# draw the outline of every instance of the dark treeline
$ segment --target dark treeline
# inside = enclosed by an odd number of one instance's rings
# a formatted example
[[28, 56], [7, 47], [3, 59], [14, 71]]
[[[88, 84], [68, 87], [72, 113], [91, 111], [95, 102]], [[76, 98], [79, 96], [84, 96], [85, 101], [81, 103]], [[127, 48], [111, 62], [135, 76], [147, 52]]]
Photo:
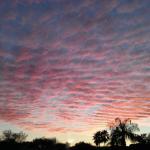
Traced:
[[[150, 134], [137, 134], [136, 131], [139, 131], [138, 125], [134, 123], [132, 123], [130, 119], [122, 120], [120, 118], [116, 118], [114, 122], [110, 124], [110, 133], [106, 130], [98, 131], [93, 135], [93, 140], [96, 146], [93, 145], [89, 143], [81, 142], [77, 143], [73, 146], [70, 146], [67, 142], [66, 144], [58, 142], [55, 138], [37, 138], [31, 141], [26, 141], [27, 135], [23, 132], [15, 133], [10, 130], [3, 131], [1, 135], [0, 136], [0, 150], [51, 150], [123, 150], [146, 150], [150, 149]], [[132, 144], [128, 146], [126, 146], [126, 141], [129, 140]], [[103, 143], [103, 146], [101, 146], [101, 143]]]

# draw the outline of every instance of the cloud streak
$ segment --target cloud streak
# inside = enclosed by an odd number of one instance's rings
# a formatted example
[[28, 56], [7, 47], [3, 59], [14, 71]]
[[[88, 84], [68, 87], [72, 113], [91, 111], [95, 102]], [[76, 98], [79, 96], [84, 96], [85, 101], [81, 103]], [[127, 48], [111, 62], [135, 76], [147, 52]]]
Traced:
[[10, 122], [28, 129], [33, 130], [37, 128], [42, 128], [48, 131], [60, 132], [65, 133], [66, 131], [77, 132], [87, 131], [93, 128], [102, 127], [110, 121], [116, 116], [123, 118], [129, 118], [137, 120], [143, 118], [150, 118], [150, 85], [148, 84], [150, 80], [150, 37], [149, 6], [150, 4], [148, 0], [140, 1], [127, 2], [115, 1], [105, 1], [89, 0], [85, 1], [49, 0], [42, 1], [38, 0], [26, 1], [2, 1], [0, 7], [0, 86], [0, 120]]

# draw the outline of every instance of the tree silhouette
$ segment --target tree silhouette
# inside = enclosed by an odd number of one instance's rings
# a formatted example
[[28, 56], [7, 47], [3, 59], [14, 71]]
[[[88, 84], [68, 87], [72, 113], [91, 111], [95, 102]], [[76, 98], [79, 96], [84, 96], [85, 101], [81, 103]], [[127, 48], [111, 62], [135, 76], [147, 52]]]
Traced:
[[20, 133], [14, 133], [13, 136], [16, 142], [20, 143], [25, 141], [27, 137], [27, 136], [28, 135], [23, 132], [18, 132]]
[[121, 120], [120, 118], [116, 118], [114, 122], [110, 125], [111, 133], [110, 137], [111, 141], [110, 144], [113, 146], [126, 146], [126, 139], [128, 139], [133, 142], [135, 142], [137, 140], [136, 135], [134, 132], [137, 131], [139, 131], [138, 125], [134, 123], [132, 123], [130, 119]]
[[101, 131], [99, 131], [94, 134], [93, 138], [94, 142], [96, 145], [96, 146], [100, 146], [101, 143], [105, 143], [104, 144], [109, 140], [109, 135], [107, 131], [105, 130]]
[[8, 142], [12, 141], [20, 143], [21, 142], [26, 141], [24, 140], [28, 137], [27, 136], [26, 134], [22, 132], [16, 133], [14, 133], [10, 130], [5, 130], [4, 132], [3, 130], [2, 137], [3, 142], [4, 141], [8, 141]]

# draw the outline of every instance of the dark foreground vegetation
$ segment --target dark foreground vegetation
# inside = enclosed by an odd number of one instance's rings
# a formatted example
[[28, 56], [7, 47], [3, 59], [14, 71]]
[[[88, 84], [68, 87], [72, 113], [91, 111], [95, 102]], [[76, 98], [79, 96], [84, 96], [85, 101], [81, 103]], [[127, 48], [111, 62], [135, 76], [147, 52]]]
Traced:
[[[43, 138], [39, 138], [35, 139], [32, 141], [25, 141], [27, 137], [26, 133], [21, 132], [17, 133], [14, 133], [10, 130], [3, 131], [1, 136], [0, 137], [0, 150], [51, 150], [149, 150], [150, 148], [150, 134], [143, 134], [139, 135], [134, 132], [139, 131], [138, 125], [133, 123], [132, 123], [130, 119], [122, 120], [120, 118], [116, 118], [114, 122], [110, 124], [110, 132], [109, 134], [107, 130], [98, 131], [94, 134], [93, 139], [94, 142], [96, 146], [94, 146], [89, 143], [81, 142], [77, 143], [73, 146], [69, 146], [68, 142], [67, 144], [56, 142], [58, 141], [54, 138], [55, 139]], [[126, 142], [127, 138], [132, 143], [134, 143], [129, 146], [126, 146]], [[101, 146], [101, 143], [103, 143], [103, 146]]]

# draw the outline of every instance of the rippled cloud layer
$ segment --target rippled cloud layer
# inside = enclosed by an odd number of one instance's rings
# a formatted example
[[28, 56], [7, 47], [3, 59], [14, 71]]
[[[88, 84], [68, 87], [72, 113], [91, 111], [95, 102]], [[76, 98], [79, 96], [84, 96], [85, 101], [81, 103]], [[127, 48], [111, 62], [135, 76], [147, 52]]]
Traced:
[[33, 130], [38, 128], [63, 133], [67, 131], [74, 132], [78, 132], [87, 131], [93, 128], [102, 127], [116, 117], [126, 118], [128, 117], [136, 120], [150, 117], [150, 21], [150, 0], [133, 0], [129, 1], [115, 0], [107, 0], [103, 1], [99, 0], [13, 0], [1, 0], [0, 3], [0, 120], [12, 123], [30, 130]]

